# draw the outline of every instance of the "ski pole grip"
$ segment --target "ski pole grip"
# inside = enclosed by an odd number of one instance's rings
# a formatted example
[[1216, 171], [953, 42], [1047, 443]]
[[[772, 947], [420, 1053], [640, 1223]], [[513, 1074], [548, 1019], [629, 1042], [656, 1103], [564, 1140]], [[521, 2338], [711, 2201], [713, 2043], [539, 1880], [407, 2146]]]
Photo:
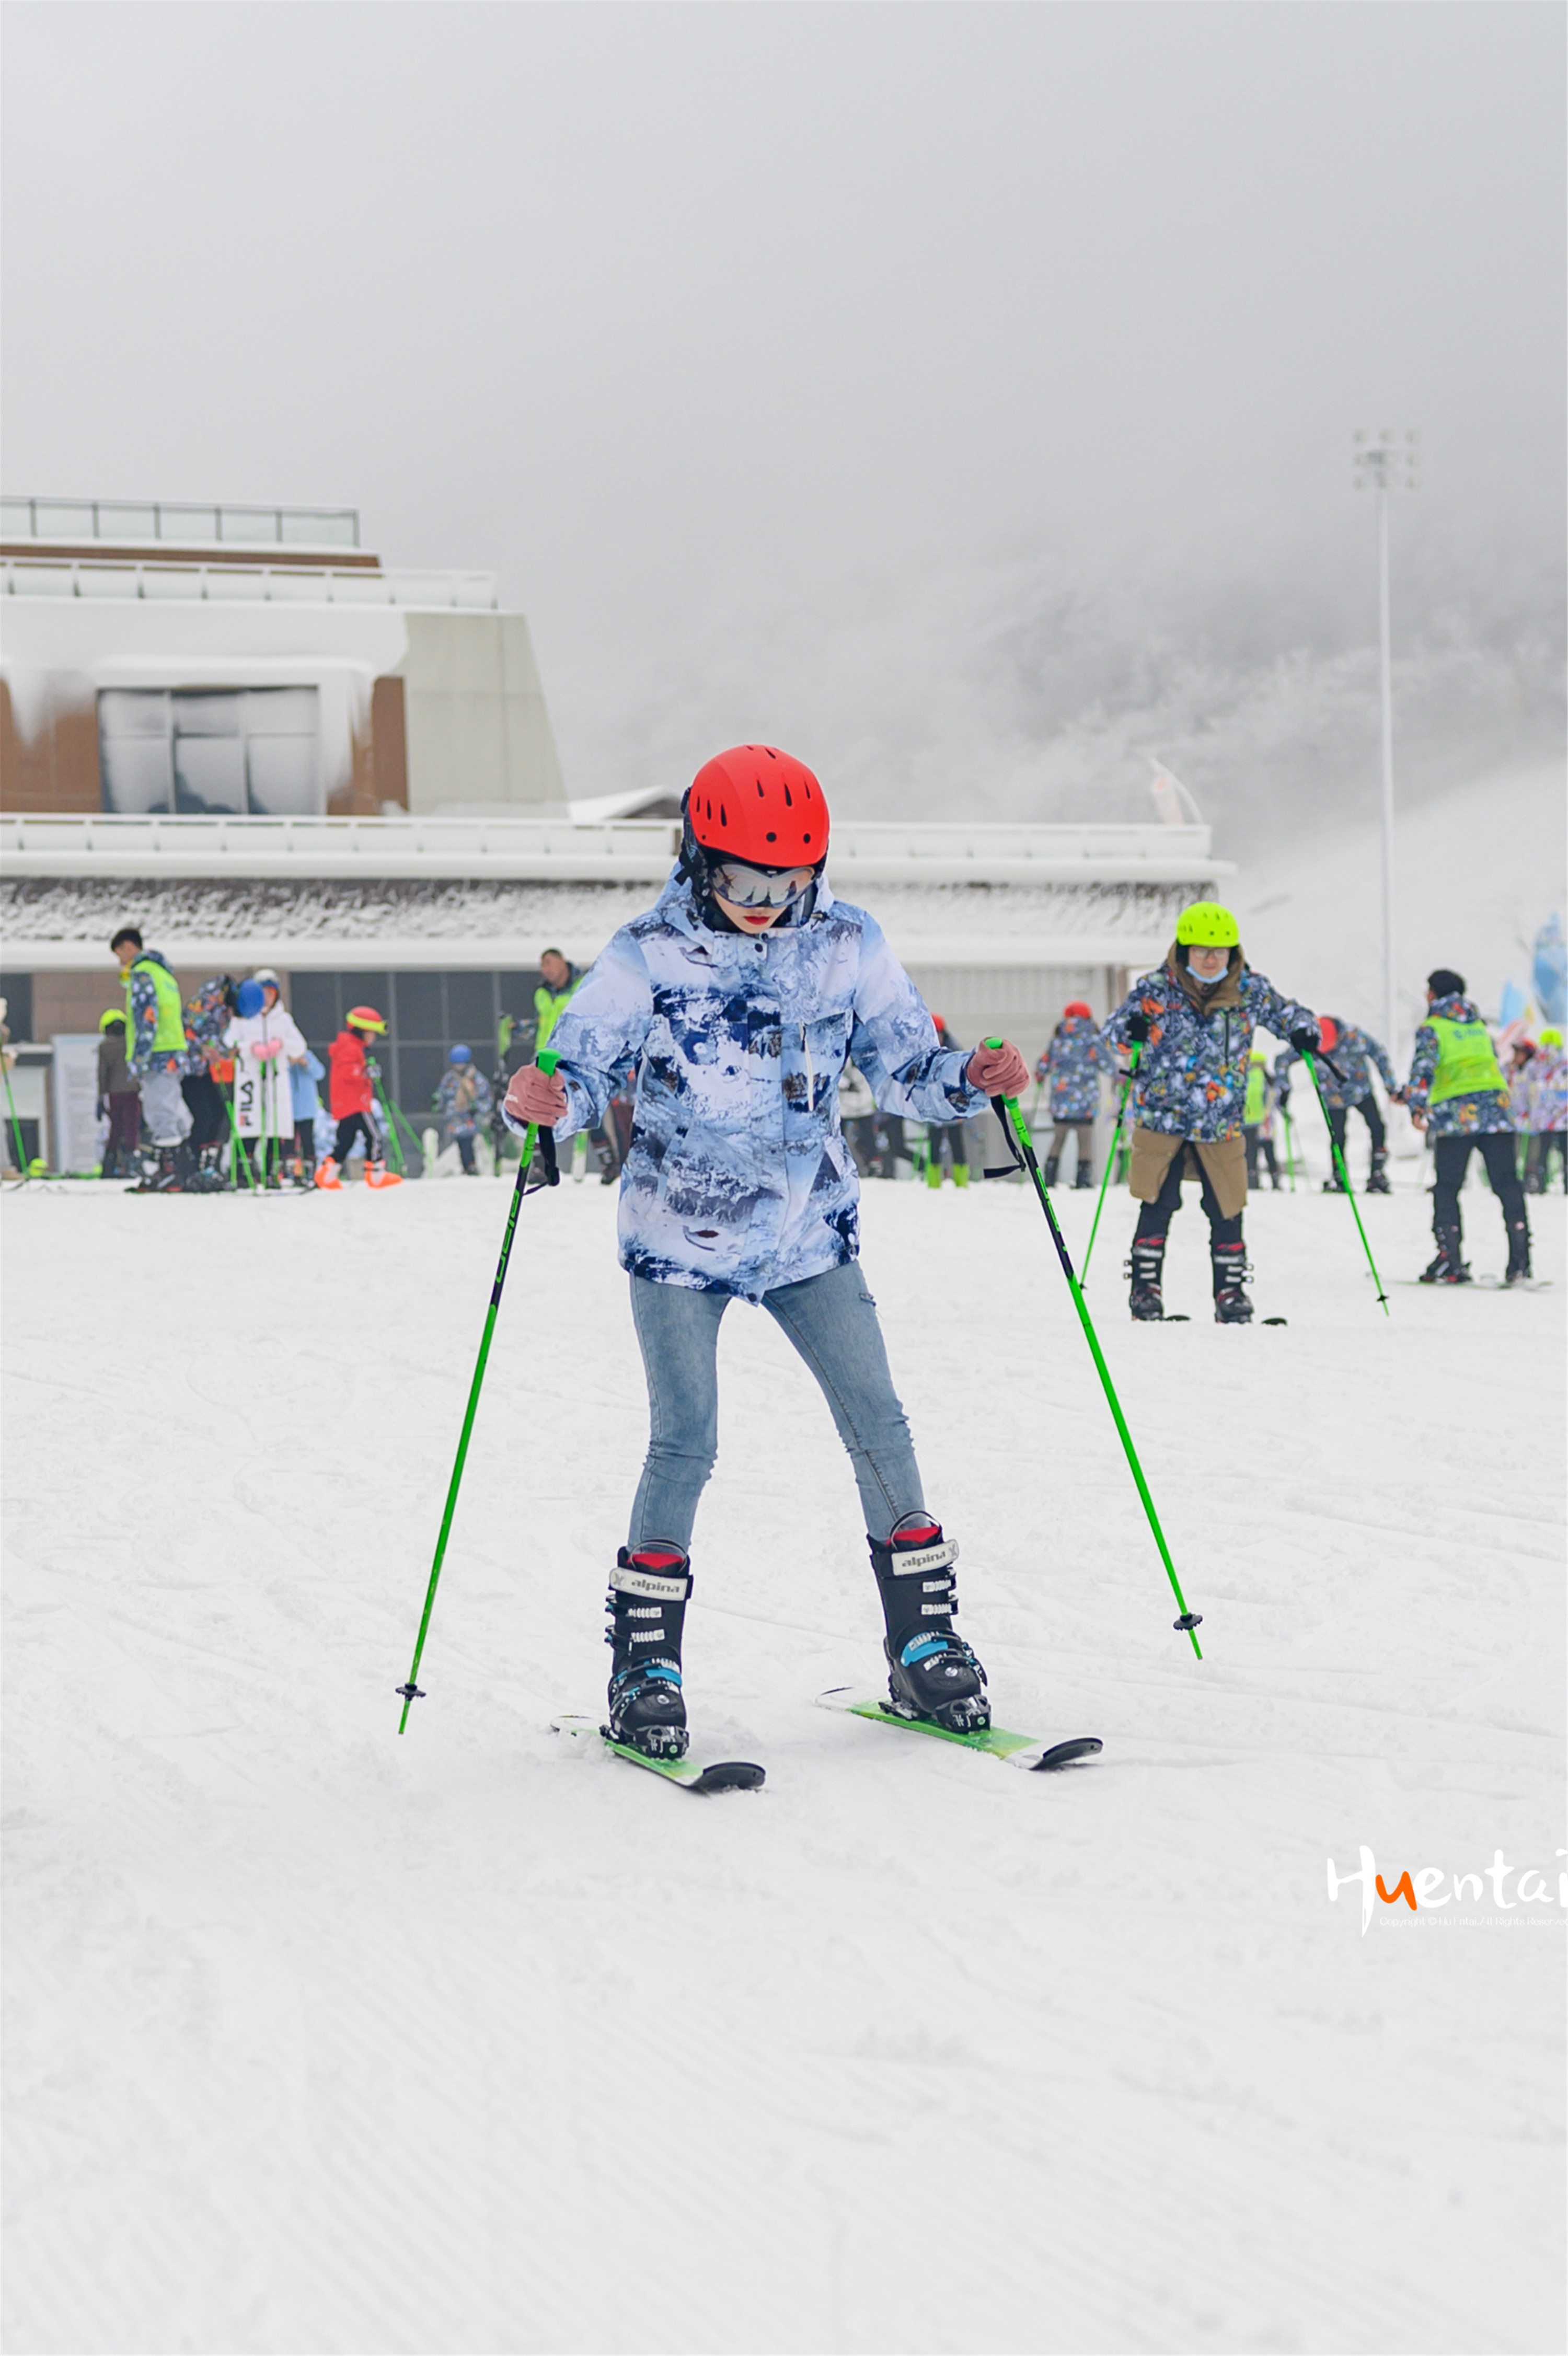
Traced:
[[560, 1060], [559, 1055], [554, 1051], [547, 1049], [541, 1052], [537, 1057], [537, 1067], [548, 1076], [553, 1074]]

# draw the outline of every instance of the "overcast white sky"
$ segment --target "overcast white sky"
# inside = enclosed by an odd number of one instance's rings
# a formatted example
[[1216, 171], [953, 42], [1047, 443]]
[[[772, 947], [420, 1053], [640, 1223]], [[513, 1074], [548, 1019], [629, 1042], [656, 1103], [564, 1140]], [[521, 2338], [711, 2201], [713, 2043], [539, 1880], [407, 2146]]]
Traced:
[[1530, 702], [1514, 642], [1533, 629], [1554, 671], [1563, 495], [1563, 12], [1553, 5], [59, 5], [5, 10], [5, 478], [9, 492], [354, 504], [388, 562], [489, 567], [531, 620], [573, 793], [688, 773], [720, 741], [770, 735], [848, 781], [864, 807], [1057, 811], [1040, 748], [1102, 716], [1182, 702], [1190, 759], [1204, 707], [1247, 696], [1285, 659], [1352, 660], [1372, 628], [1369, 508], [1348, 489], [1353, 426], [1419, 425], [1426, 481], [1398, 519], [1405, 629], [1495, 659]]

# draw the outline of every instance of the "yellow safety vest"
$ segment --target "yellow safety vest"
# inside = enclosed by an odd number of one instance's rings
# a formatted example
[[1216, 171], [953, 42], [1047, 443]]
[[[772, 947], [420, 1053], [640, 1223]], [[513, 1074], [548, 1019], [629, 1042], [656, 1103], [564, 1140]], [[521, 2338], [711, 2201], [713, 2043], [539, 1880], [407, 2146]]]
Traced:
[[127, 1055], [134, 1055], [136, 1025], [132, 996], [132, 976], [140, 971], [153, 980], [157, 1008], [157, 1019], [151, 1052], [183, 1052], [187, 1045], [182, 1001], [176, 978], [157, 960], [139, 956], [126, 971]]
[[1498, 1092], [1506, 1094], [1506, 1086], [1487, 1029], [1480, 1021], [1462, 1023], [1445, 1017], [1428, 1017], [1428, 1025], [1437, 1036], [1440, 1054], [1428, 1100], [1432, 1106], [1460, 1095]]

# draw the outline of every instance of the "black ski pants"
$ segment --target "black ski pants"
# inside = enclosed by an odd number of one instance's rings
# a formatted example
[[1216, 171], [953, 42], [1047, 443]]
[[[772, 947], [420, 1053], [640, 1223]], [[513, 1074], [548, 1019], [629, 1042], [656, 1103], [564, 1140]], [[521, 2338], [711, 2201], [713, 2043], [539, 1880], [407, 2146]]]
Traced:
[[1351, 1107], [1329, 1107], [1327, 1113], [1328, 1124], [1336, 1144], [1342, 1157], [1346, 1156], [1348, 1114], [1351, 1109], [1359, 1111], [1368, 1125], [1374, 1152], [1385, 1151], [1387, 1134], [1380, 1110], [1374, 1098], [1369, 1095]]
[[180, 1084], [182, 1096], [192, 1117], [192, 1130], [187, 1141], [193, 1150], [202, 1150], [222, 1142], [229, 1134], [228, 1111], [220, 1087], [209, 1072], [204, 1070], [183, 1077]]
[[362, 1112], [354, 1112], [338, 1119], [332, 1159], [340, 1166], [346, 1162], [357, 1137], [363, 1135], [367, 1163], [380, 1163], [384, 1157], [381, 1134], [371, 1116]]
[[1248, 1183], [1250, 1189], [1256, 1190], [1259, 1183], [1259, 1157], [1261, 1152], [1266, 1163], [1274, 1191], [1280, 1191], [1281, 1179], [1273, 1140], [1260, 1125], [1244, 1126]]
[[1461, 1238], [1463, 1231], [1459, 1195], [1473, 1149], [1480, 1152], [1491, 1188], [1498, 1198], [1506, 1222], [1509, 1227], [1526, 1225], [1527, 1214], [1523, 1189], [1517, 1172], [1515, 1137], [1512, 1130], [1441, 1135], [1433, 1140], [1435, 1171], [1434, 1196], [1434, 1233], [1441, 1243], [1446, 1232]]
[[[1134, 1242], [1156, 1240], [1163, 1244], [1167, 1237], [1170, 1219], [1180, 1207], [1182, 1174], [1187, 1152], [1184, 1144], [1173, 1157], [1156, 1199], [1141, 1206]], [[1207, 1172], [1200, 1167], [1200, 1201], [1210, 1224], [1211, 1246], [1240, 1244], [1242, 1237], [1242, 1213], [1229, 1218], [1222, 1216]]]

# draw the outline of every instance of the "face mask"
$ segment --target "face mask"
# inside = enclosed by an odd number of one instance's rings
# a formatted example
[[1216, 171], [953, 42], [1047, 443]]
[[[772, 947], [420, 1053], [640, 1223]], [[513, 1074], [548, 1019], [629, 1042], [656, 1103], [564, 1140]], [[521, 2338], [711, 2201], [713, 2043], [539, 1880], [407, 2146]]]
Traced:
[[1207, 988], [1215, 987], [1225, 979], [1229, 971], [1229, 961], [1212, 975], [1200, 974], [1190, 963], [1187, 969], [1192, 979], [1201, 986]]

